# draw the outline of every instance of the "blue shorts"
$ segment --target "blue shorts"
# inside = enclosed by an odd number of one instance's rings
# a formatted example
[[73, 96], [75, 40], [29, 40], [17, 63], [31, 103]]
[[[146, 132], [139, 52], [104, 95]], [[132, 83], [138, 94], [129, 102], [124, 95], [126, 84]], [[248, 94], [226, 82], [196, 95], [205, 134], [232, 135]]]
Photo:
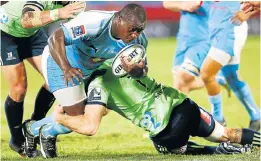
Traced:
[[235, 55], [234, 50], [235, 38], [234, 27], [228, 29], [221, 28], [213, 29], [210, 34], [210, 38], [211, 46], [223, 51], [224, 52], [230, 55], [230, 56], [234, 56]]
[[[48, 54], [46, 59], [45, 61], [43, 57], [43, 64], [46, 63], [46, 67], [42, 67], [44, 68], [48, 68], [46, 70], [46, 77], [50, 92], [53, 92], [57, 90], [67, 88], [67, 85], [65, 84], [63, 71], [61, 69], [54, 60], [52, 56], [49, 53], [49, 49], [48, 52], [44, 52], [44, 57], [43, 55], [44, 58], [47, 53]], [[77, 50], [72, 46], [66, 46], [66, 55], [68, 60], [70, 64], [73, 68], [77, 68], [81, 70], [85, 78], [88, 78], [95, 69], [89, 69], [87, 70], [80, 62], [80, 57]], [[73, 81], [74, 80], [75, 85], [79, 85], [80, 83], [74, 77]], [[73, 84], [70, 82], [68, 82], [68, 87], [73, 87]], [[80, 81], [83, 82], [83, 80]]]
[[1, 32], [1, 50], [0, 65], [3, 66], [10, 65], [14, 65], [19, 63], [28, 58], [41, 55], [44, 49], [44, 48], [47, 44], [47, 40], [48, 38], [42, 28], [36, 34], [30, 37], [15, 37], [8, 34], [2, 31]]
[[[187, 40], [178, 39], [177, 46], [175, 54], [173, 61], [173, 64], [174, 68], [178, 66], [181, 66], [188, 61], [193, 66], [199, 70], [200, 70], [202, 64], [204, 60], [207, 55], [210, 48], [210, 44], [209, 41], [205, 41], [189, 42], [189, 44]], [[198, 75], [197, 74], [193, 72], [192, 74], [194, 75]]]

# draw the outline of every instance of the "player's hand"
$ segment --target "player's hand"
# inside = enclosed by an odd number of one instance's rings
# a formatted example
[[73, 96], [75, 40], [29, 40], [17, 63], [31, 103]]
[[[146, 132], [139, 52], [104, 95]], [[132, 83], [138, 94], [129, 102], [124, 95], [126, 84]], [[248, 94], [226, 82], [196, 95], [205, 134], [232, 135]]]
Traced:
[[201, 4], [200, 1], [190, 1], [186, 2], [182, 2], [181, 7], [180, 6], [181, 10], [189, 12], [196, 12], [199, 8]]
[[240, 11], [236, 12], [234, 16], [230, 19], [231, 23], [235, 25], [239, 25], [243, 22], [246, 21], [253, 15], [258, 11], [256, 10], [260, 10], [256, 8], [251, 10], [247, 9], [246, 11]]
[[241, 1], [240, 3], [242, 4], [251, 5], [251, 6], [260, 8], [260, 1]]
[[76, 2], [68, 5], [64, 7], [59, 9], [59, 18], [62, 19], [74, 18], [77, 14], [83, 11], [84, 11], [85, 7], [85, 2], [83, 1], [79, 2]]
[[80, 69], [69, 67], [68, 67], [63, 71], [64, 73], [64, 78], [66, 86], [68, 86], [68, 82], [70, 81], [74, 86], [75, 84], [75, 83], [73, 79], [74, 77], [78, 82], [82, 81], [80, 80], [85, 78], [84, 77]]
[[139, 63], [135, 63], [134, 60], [130, 60], [128, 57], [124, 56], [122, 56], [121, 59], [122, 66], [125, 71], [131, 76], [135, 78], [140, 78], [144, 76], [144, 70], [146, 66], [145, 65], [145, 61], [142, 59]]

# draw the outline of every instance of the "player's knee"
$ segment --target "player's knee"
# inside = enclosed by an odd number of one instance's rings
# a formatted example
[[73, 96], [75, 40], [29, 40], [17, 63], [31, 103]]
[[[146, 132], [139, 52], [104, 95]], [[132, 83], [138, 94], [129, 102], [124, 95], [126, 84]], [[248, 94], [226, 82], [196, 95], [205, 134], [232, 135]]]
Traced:
[[207, 72], [201, 71], [200, 74], [200, 78], [203, 80], [204, 84], [207, 84], [215, 80], [215, 75], [209, 75], [209, 73]]
[[183, 92], [189, 92], [189, 85], [194, 79], [194, 77], [193, 76], [189, 74], [184, 71], [179, 71], [179, 72], [175, 74], [174, 78], [176, 78], [176, 80], [174, 82], [174, 88], [175, 88]]
[[14, 100], [19, 102], [24, 100], [26, 94], [27, 88], [27, 83], [21, 82], [22, 83], [17, 83], [11, 87], [10, 94], [11, 98], [14, 99]]

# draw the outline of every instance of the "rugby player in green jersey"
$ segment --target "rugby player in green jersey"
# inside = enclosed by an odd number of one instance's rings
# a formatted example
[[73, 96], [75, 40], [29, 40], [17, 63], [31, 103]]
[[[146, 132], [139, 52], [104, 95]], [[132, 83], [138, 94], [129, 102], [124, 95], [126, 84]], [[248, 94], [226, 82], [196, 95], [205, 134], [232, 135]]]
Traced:
[[[165, 86], [158, 83], [152, 78], [146, 76], [140, 79], [135, 79], [131, 77], [125, 77], [121, 78], [117, 77], [112, 74], [111, 68], [94, 72], [94, 79], [89, 79], [87, 92], [88, 96], [86, 103], [85, 111], [83, 115], [71, 116], [65, 114], [61, 106], [56, 107], [54, 113], [54, 118], [60, 123], [78, 133], [90, 136], [94, 135], [98, 129], [103, 116], [107, 114], [109, 110], [113, 110], [134, 123], [136, 125], [148, 131], [155, 147], [159, 152], [164, 154], [168, 153], [189, 154], [207, 154], [220, 153], [224, 154], [241, 153], [247, 150], [249, 144], [260, 146], [260, 133], [247, 129], [237, 128], [228, 128], [224, 127], [214, 120], [211, 114], [210, 114], [182, 93], [171, 87]], [[188, 141], [190, 136], [196, 136], [203, 137], [208, 140], [214, 142], [222, 142], [218, 147], [198, 146]], [[53, 140], [48, 143], [46, 147], [42, 146], [41, 149], [47, 153], [56, 153], [56, 135]], [[42, 125], [38, 134], [41, 139], [46, 132]], [[26, 133], [32, 130], [31, 124], [27, 123]], [[238, 143], [245, 146], [237, 147], [230, 143]]]
[[[15, 1], [3, 2], [2, 0], [0, 8], [0, 18], [1, 40], [1, 50], [0, 63], [4, 76], [8, 83], [9, 89], [9, 94], [5, 101], [5, 110], [7, 121], [11, 135], [11, 139], [9, 144], [12, 149], [22, 155], [24, 151], [23, 149], [24, 139], [20, 125], [21, 125], [23, 117], [23, 106], [27, 88], [27, 79], [25, 66], [23, 60], [26, 60], [42, 75], [41, 64], [41, 55], [45, 46], [47, 45], [47, 37], [43, 30], [41, 29], [42, 27], [58, 20], [72, 18], [78, 13], [84, 10], [85, 6], [85, 2], [70, 3], [69, 1]], [[55, 100], [53, 95], [43, 85], [38, 94], [35, 103], [35, 108], [31, 119], [38, 120], [43, 118]]]

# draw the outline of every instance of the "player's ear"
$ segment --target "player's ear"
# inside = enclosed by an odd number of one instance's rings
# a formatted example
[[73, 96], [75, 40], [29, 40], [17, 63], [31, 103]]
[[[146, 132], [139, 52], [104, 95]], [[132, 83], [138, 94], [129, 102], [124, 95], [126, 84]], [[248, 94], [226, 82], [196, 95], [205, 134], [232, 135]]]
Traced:
[[118, 16], [118, 20], [117, 21], [118, 25], [121, 25], [122, 21], [122, 18], [119, 14]]

